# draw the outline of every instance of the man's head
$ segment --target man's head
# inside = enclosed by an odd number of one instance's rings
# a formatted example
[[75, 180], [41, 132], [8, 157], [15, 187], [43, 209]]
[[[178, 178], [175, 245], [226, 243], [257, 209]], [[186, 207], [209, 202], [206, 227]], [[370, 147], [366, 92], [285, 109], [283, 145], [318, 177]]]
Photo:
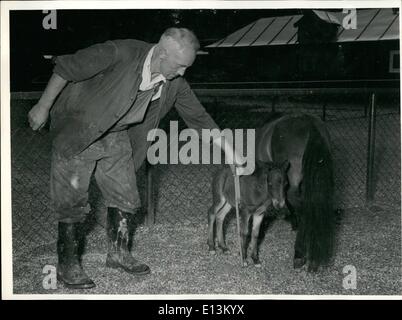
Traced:
[[168, 28], [162, 35], [158, 43], [155, 53], [154, 61], [155, 69], [169, 80], [171, 80], [178, 76], [183, 76], [187, 68], [191, 66], [195, 60], [196, 54], [200, 46], [198, 39], [191, 31], [185, 28]]

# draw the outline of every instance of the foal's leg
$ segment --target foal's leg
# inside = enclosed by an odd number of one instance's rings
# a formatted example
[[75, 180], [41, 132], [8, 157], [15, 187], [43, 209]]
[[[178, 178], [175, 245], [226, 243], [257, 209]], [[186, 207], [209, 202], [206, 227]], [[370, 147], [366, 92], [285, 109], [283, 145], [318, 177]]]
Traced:
[[211, 252], [215, 252], [214, 230], [216, 217], [215, 208], [215, 204], [214, 204], [209, 208], [208, 213], [208, 241], [207, 241], [210, 253]]
[[249, 220], [251, 216], [251, 215], [248, 210], [244, 208], [240, 210], [240, 221], [241, 243], [242, 241], [241, 246], [242, 254], [245, 265], [247, 264], [246, 260], [247, 254], [247, 241], [249, 230]]
[[263, 219], [265, 210], [260, 211], [259, 209], [253, 216], [252, 236], [251, 241], [251, 257], [254, 264], [254, 265], [258, 267], [261, 266], [258, 253], [258, 239], [261, 223]]
[[216, 214], [216, 229], [218, 246], [222, 249], [223, 253], [224, 252], [228, 251], [225, 241], [223, 233], [223, 222], [227, 214], [231, 209], [231, 206], [227, 201], [219, 210]]

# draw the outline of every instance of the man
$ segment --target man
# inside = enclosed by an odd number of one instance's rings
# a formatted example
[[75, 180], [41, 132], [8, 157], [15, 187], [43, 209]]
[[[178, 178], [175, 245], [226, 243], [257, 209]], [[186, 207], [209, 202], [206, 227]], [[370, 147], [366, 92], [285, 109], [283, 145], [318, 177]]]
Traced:
[[[160, 119], [174, 106], [188, 126], [197, 130], [218, 128], [197, 99], [182, 75], [193, 63], [200, 45], [195, 35], [186, 28], [170, 28], [165, 31], [156, 45], [134, 40], [117, 40], [95, 45], [72, 54], [57, 57], [53, 74], [41, 98], [28, 114], [29, 121], [33, 130], [41, 129], [45, 125], [50, 113], [52, 138], [51, 197], [58, 216], [58, 278], [69, 288], [91, 288], [96, 285], [86, 274], [80, 263], [80, 248], [84, 237], [83, 222], [89, 210], [88, 199], [88, 189], [91, 175], [95, 170], [95, 177], [107, 205], [107, 223], [108, 251], [106, 262], [107, 267], [122, 269], [132, 274], [142, 275], [150, 273], [150, 268], [133, 257], [129, 249], [133, 228], [132, 217], [139, 211], [140, 203], [136, 182], [135, 170], [144, 161], [149, 143], [147, 139], [148, 131], [158, 126]], [[222, 137], [214, 137], [213, 142], [222, 146], [229, 161], [241, 164], [241, 157], [234, 153], [235, 159], [231, 159], [232, 147]]]

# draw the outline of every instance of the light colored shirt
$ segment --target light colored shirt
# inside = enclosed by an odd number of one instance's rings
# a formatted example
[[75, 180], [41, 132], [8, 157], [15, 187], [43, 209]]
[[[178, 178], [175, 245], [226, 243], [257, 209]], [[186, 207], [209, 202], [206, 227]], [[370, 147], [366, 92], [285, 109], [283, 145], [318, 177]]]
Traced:
[[[166, 82], [166, 78], [161, 74], [159, 74], [155, 77], [152, 80], [151, 65], [151, 59], [156, 45], [154, 45], [149, 52], [145, 60], [142, 73], [142, 81], [139, 88], [140, 91], [146, 91], [154, 88], [155, 84], [159, 83], [161, 81]], [[159, 86], [159, 90], [152, 96], [151, 101], [153, 101], [159, 98], [162, 90], [163, 84]]]

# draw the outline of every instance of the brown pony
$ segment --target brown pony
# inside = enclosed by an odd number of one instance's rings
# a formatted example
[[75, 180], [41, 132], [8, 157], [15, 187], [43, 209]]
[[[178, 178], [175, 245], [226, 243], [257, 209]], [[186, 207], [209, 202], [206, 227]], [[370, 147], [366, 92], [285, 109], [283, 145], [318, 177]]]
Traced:
[[273, 161], [278, 162], [289, 161], [290, 165], [287, 173], [289, 185], [286, 198], [293, 229], [297, 231], [294, 255], [294, 268], [299, 268], [308, 262], [308, 271], [316, 271], [320, 265], [328, 262], [332, 255], [334, 239], [335, 219], [335, 212], [333, 208], [333, 195], [334, 191], [333, 166], [329, 135], [324, 123], [319, 118], [309, 115], [297, 113], [298, 114], [276, 115], [261, 128], [256, 130], [256, 159], [260, 161], [269, 162]]
[[[252, 261], [256, 266], [260, 265], [258, 254], [257, 242], [261, 223], [266, 209], [272, 204], [276, 209], [285, 207], [285, 189], [287, 184], [286, 173], [289, 163], [285, 160], [279, 164], [271, 163], [256, 162], [256, 168], [252, 175], [240, 176], [240, 202], [239, 207], [241, 236], [243, 258], [246, 259], [247, 249], [247, 241], [249, 229], [249, 218], [253, 216], [252, 234], [251, 241], [251, 257]], [[223, 234], [223, 222], [227, 214], [235, 205], [234, 177], [230, 168], [224, 168], [214, 177], [212, 189], [213, 189], [213, 204], [208, 212], [208, 241], [209, 251], [215, 253], [215, 242], [214, 233], [216, 227], [217, 244], [224, 252], [228, 250], [226, 246]]]

